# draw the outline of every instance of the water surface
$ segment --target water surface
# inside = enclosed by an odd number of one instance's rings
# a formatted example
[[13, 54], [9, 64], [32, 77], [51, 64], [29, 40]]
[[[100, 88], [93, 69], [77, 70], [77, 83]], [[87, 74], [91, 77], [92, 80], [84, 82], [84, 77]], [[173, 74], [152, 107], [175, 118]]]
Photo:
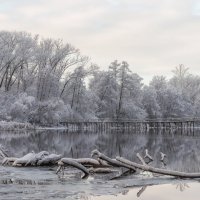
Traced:
[[[12, 156], [20, 157], [29, 152], [33, 151], [38, 152], [44, 150], [54, 153], [63, 154], [63, 156], [76, 158], [83, 157], [90, 157], [92, 149], [97, 149], [110, 157], [122, 156], [134, 161], [137, 161], [136, 153], [144, 154], [145, 149], [148, 149], [154, 160], [151, 164], [157, 167], [164, 167], [170, 169], [188, 172], [200, 172], [200, 134], [198, 130], [192, 131], [190, 130], [186, 131], [180, 130], [173, 132], [160, 130], [146, 133], [122, 132], [124, 131], [111, 130], [107, 132], [96, 133], [88, 132], [77, 132], [57, 131], [24, 132], [0, 132], [0, 144], [8, 149], [8, 153]], [[178, 180], [168, 177], [153, 177], [149, 174], [144, 175], [132, 176], [119, 180], [110, 180], [116, 174], [90, 176], [87, 180], [80, 180], [81, 173], [75, 169], [69, 168], [65, 171], [64, 177], [55, 175], [56, 167], [35, 167], [21, 168], [6, 167], [0, 166], [0, 199], [81, 199], [139, 199], [183, 199], [197, 199], [198, 196], [197, 189], [200, 185], [198, 180]], [[160, 152], [167, 154], [167, 164], [165, 167], [160, 160]]]

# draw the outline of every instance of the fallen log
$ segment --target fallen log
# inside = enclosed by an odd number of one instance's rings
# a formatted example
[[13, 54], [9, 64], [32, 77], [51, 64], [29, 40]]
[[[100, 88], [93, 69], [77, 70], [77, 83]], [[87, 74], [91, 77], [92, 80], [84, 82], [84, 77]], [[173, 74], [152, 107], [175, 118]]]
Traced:
[[102, 158], [98, 158], [99, 163], [103, 166], [108, 167], [113, 167], [107, 163], [109, 162], [105, 162], [107, 161], [100, 159]]
[[58, 160], [58, 164], [59, 166], [56, 172], [57, 174], [61, 169], [62, 171], [65, 166], [71, 166], [76, 168], [80, 170], [84, 173], [84, 176], [82, 176], [82, 179], [86, 178], [89, 176], [89, 172], [88, 169], [81, 164], [77, 162], [73, 159], [69, 158], [62, 158], [59, 162]]
[[24, 156], [20, 158], [17, 158], [12, 165], [13, 166], [21, 166], [26, 165], [26, 163], [35, 158], [35, 154], [36, 153], [32, 152], [30, 153], [29, 153]]
[[[141, 154], [136, 154], [142, 164], [135, 163], [122, 157], [116, 157], [116, 159], [112, 159], [97, 150], [92, 151], [92, 156], [97, 156], [98, 160], [91, 158], [80, 158], [76, 159], [70, 158], [61, 158], [61, 155], [54, 154], [50, 154], [46, 151], [42, 151], [38, 153], [31, 152], [20, 158], [10, 157], [4, 157], [2, 164], [3, 165], [21, 166], [34, 165], [40, 166], [41, 165], [47, 165], [58, 164], [58, 168], [56, 173], [60, 172], [60, 171], [64, 172], [64, 168], [67, 166], [71, 166], [81, 170], [85, 175], [81, 178], [85, 178], [91, 173], [105, 173], [120, 172], [117, 176], [112, 179], [120, 178], [122, 176], [129, 175], [136, 172], [136, 169], [139, 169], [145, 171], [162, 175], [166, 175], [181, 178], [200, 178], [200, 173], [192, 173], [182, 172], [153, 167], [146, 164], [144, 159], [139, 155]], [[165, 154], [161, 153], [161, 161], [163, 161], [166, 156]], [[123, 173], [122, 169], [124, 168], [129, 169]], [[93, 167], [88, 169], [85, 167]], [[148, 150], [147, 153], [148, 155]]]
[[153, 160], [152, 156], [150, 155], [148, 149], [145, 149], [145, 153], [144, 158], [145, 163], [148, 164], [152, 162]]
[[17, 158], [13, 157], [5, 157], [2, 162], [2, 165], [12, 165], [15, 161]]
[[90, 174], [99, 173], [104, 173], [105, 174], [110, 173], [119, 172], [119, 170], [110, 168], [89, 168], [88, 170]]
[[150, 172], [164, 175], [172, 176], [180, 178], [200, 178], [200, 173], [189, 173], [176, 171], [164, 169], [157, 168], [151, 167], [153, 166], [143, 165], [139, 164], [126, 159], [122, 157], [116, 157], [116, 161], [117, 160], [120, 162], [133, 167], [137, 168], [141, 170]]
[[30, 159], [26, 162], [25, 166], [32, 165], [37, 165], [38, 161], [44, 158], [49, 155], [49, 152], [45, 151], [42, 151], [38, 153], [33, 156], [30, 156]]
[[135, 173], [135, 171], [129, 169], [123, 172], [122, 170], [117, 176], [116, 176], [110, 179], [110, 180], [114, 180], [121, 179], [123, 177], [129, 176]]
[[161, 152], [160, 153], [161, 159], [160, 160], [165, 167], [167, 164], [167, 155]]
[[91, 158], [79, 158], [75, 159], [72, 159], [75, 161], [87, 167], [99, 168], [99, 167], [103, 168], [101, 167], [111, 167], [111, 165], [109, 165], [105, 162], [102, 162], [99, 158], [98, 160]]
[[8, 157], [8, 155], [2, 146], [0, 144], [0, 156], [3, 158]]
[[149, 149], [145, 149], [145, 154], [144, 158], [148, 158], [149, 160], [153, 161], [152, 155], [151, 157], [148, 150]]
[[109, 164], [115, 167], [122, 167], [130, 169], [134, 171], [136, 171], [135, 167], [128, 165], [124, 163], [117, 161], [119, 160], [109, 158], [109, 157], [103, 154], [97, 150], [93, 150], [91, 154], [92, 157], [96, 155], [97, 157], [105, 161]]
[[163, 162], [166, 157], [166, 154], [165, 154], [161, 152], [160, 153], [161, 159], [159, 160]]
[[62, 155], [53, 154], [49, 154], [51, 155], [46, 156], [41, 159], [37, 161], [37, 165], [42, 166], [46, 166], [53, 165], [57, 164], [57, 163], [62, 157]]
[[141, 161], [142, 165], [147, 165], [147, 164], [144, 160], [140, 155], [138, 152], [136, 155], [139, 160]]
[[46, 151], [42, 151], [38, 153], [36, 153], [32, 152], [27, 154], [20, 158], [16, 158], [14, 162], [13, 161], [13, 166], [28, 166], [33, 165], [33, 166], [37, 164], [37, 162], [46, 156], [50, 155], [48, 154], [50, 153]]

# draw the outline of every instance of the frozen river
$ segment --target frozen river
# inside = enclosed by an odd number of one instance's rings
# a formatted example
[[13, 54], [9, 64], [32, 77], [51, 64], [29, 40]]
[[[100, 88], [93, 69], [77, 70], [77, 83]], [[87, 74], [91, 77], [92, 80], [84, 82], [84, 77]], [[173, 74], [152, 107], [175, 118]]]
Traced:
[[[9, 155], [19, 157], [31, 151], [38, 152], [44, 150], [54, 153], [62, 154], [66, 157], [71, 157], [75, 158], [84, 157], [90, 157], [91, 150], [97, 149], [110, 157], [121, 156], [125, 157], [131, 160], [137, 161], [136, 153], [143, 154], [146, 147], [154, 158], [153, 166], [163, 167], [160, 161], [160, 152], [167, 154], [167, 163], [166, 168], [176, 170], [188, 172], [200, 172], [200, 135], [199, 131], [191, 132], [181, 132], [180, 130], [175, 132], [162, 132], [164, 131], [145, 133], [126, 133], [114, 130], [107, 133], [90, 133], [86, 132], [80, 133], [70, 133], [62, 131], [19, 132], [18, 133], [10, 132], [0, 132], [0, 144], [7, 148]], [[198, 192], [200, 185], [198, 180], [178, 180], [168, 177], [156, 177], [152, 178], [149, 174], [143, 175], [132, 176], [119, 180], [110, 180], [114, 174], [90, 176], [87, 180], [80, 180], [80, 172], [72, 168], [66, 169], [64, 177], [56, 175], [56, 168], [50, 167], [40, 167], [36, 168], [32, 167], [22, 168], [5, 167], [0, 166], [0, 199], [4, 200], [39, 199], [92, 199], [96, 200], [115, 199], [140, 199], [144, 200], [171, 199], [177, 200], [192, 199], [199, 199]]]

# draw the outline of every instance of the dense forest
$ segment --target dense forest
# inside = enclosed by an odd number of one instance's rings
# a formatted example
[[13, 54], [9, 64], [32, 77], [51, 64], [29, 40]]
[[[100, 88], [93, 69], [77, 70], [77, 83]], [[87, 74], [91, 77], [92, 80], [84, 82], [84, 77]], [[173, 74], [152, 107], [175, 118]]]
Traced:
[[46, 39], [41, 38], [37, 35], [32, 35], [25, 32], [16, 32], [0, 31], [0, 121], [7, 121], [27, 122], [41, 124], [55, 124], [61, 121], [72, 120], [103, 119], [132, 119], [184, 117], [200, 117], [200, 76], [190, 74], [188, 68], [181, 64], [173, 70], [173, 77], [167, 80], [165, 76], [154, 76], [148, 85], [144, 85], [140, 76], [130, 70], [129, 64], [125, 61], [112, 61], [105, 71], [105, 66], [99, 66], [92, 64], [87, 56], [81, 55], [80, 51], [70, 44], [65, 44], [62, 40]]

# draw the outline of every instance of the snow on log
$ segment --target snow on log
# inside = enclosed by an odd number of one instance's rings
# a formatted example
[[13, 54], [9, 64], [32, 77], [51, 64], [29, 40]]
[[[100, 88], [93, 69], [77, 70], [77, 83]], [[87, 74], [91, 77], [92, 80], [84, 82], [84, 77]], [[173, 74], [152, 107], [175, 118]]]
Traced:
[[3, 158], [8, 157], [8, 155], [2, 146], [0, 144], [0, 156]]
[[13, 166], [22, 166], [26, 165], [27, 161], [28, 163], [29, 161], [34, 159], [35, 158], [35, 154], [36, 153], [33, 152], [29, 153], [24, 156], [20, 158], [17, 158], [12, 165]]
[[84, 176], [81, 178], [83, 179], [89, 176], [89, 172], [87, 168], [81, 164], [77, 162], [73, 159], [69, 158], [63, 158], [59, 161], [58, 162], [59, 168], [58, 166], [57, 173], [58, 173], [60, 169], [60, 165], [62, 167], [67, 166], [71, 166], [76, 168], [80, 170], [84, 173]]
[[166, 156], [167, 158], [166, 154], [165, 154], [162, 152], [160, 152], [161, 159], [159, 160], [162, 162], [166, 162]]
[[176, 171], [164, 169], [156, 168], [146, 165], [143, 165], [133, 162], [122, 157], [116, 157], [116, 158], [118, 161], [130, 166], [132, 166], [141, 170], [147, 171], [160, 174], [165, 175], [173, 176], [181, 178], [200, 178], [200, 173], [189, 173]]
[[127, 170], [123, 172], [122, 170], [117, 176], [116, 176], [109, 180], [116, 180], [121, 178], [124, 177], [132, 175], [132, 174], [136, 172], [130, 169]]
[[96, 167], [94, 166], [99, 167], [101, 165], [98, 160], [90, 158], [78, 158], [76, 159], [72, 159], [75, 161], [85, 166], [91, 166]]
[[46, 156], [39, 160], [38, 159], [37, 165], [42, 166], [49, 165], [47, 166], [51, 165], [55, 165], [62, 157], [62, 155], [53, 154], [49, 154], [51, 155]]
[[145, 161], [147, 164], [153, 161], [153, 159], [151, 155], [149, 153], [148, 149], [145, 149], [145, 156], [144, 157]]
[[12, 165], [15, 161], [17, 158], [13, 157], [5, 157], [2, 162], [2, 165]]
[[119, 172], [119, 170], [110, 168], [92, 168], [94, 167], [88, 169], [91, 174], [98, 173], [110, 173]]
[[97, 157], [101, 159], [106, 161], [107, 162], [111, 165], [115, 167], [123, 167], [136, 171], [135, 168], [135, 167], [128, 165], [127, 165], [124, 163], [122, 163], [116, 160], [117, 159], [112, 159], [98, 151], [99, 150], [93, 150], [91, 154], [92, 157], [96, 155]]
[[143, 158], [141, 157], [139, 153], [136, 154], [136, 155], [139, 160], [140, 160], [143, 165], [147, 165]]

